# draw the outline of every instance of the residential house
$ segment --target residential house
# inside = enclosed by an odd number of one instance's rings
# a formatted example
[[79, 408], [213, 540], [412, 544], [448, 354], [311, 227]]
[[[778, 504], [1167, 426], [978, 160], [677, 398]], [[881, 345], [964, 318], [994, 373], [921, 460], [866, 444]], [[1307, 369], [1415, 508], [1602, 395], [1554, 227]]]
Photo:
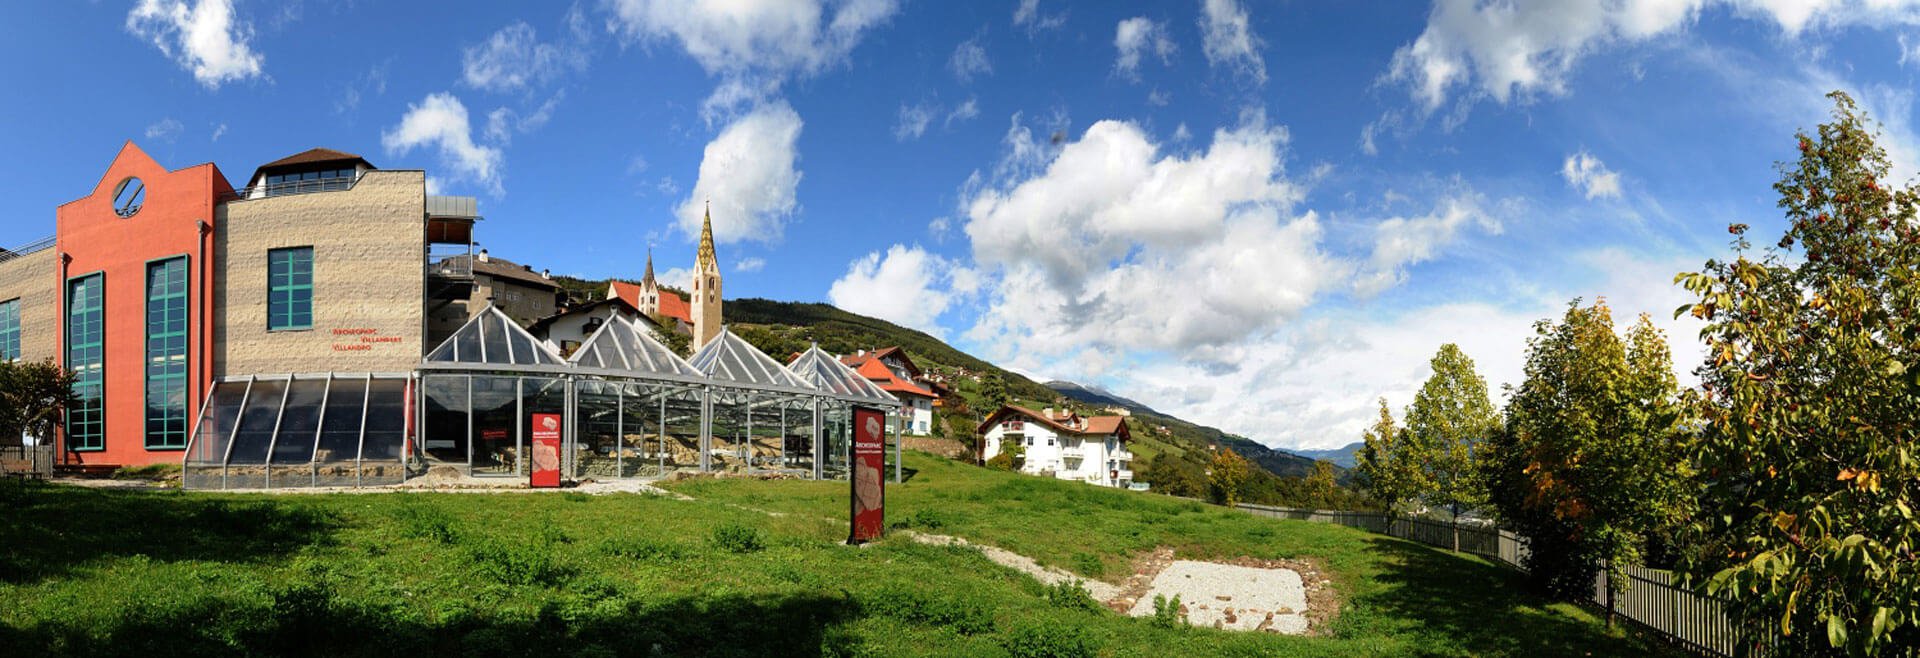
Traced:
[[570, 356], [588, 338], [606, 322], [613, 319], [635, 322], [659, 335], [662, 330], [654, 320], [642, 314], [622, 298], [611, 297], [605, 299], [566, 309], [535, 321], [528, 329], [534, 337], [541, 340], [564, 356]]
[[933, 410], [942, 396], [942, 389], [934, 386], [901, 348], [896, 346], [870, 351], [862, 350], [852, 355], [841, 357], [842, 362], [902, 401], [906, 409], [902, 415], [905, 425], [905, 434], [930, 435], [934, 430]]
[[1131, 454], [1126, 445], [1131, 439], [1124, 417], [1116, 416], [1081, 416], [1069, 410], [1048, 408], [1038, 411], [1008, 404], [995, 411], [978, 428], [984, 439], [983, 456], [990, 457], [1000, 454], [1003, 445], [1010, 442], [1025, 448], [1022, 472], [1112, 487], [1128, 487], [1132, 486]]

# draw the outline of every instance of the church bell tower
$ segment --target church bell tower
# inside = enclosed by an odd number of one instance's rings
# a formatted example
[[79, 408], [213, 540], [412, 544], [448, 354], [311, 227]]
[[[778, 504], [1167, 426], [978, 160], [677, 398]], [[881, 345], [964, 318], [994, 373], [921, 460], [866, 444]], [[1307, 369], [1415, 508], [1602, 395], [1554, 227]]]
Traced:
[[722, 283], [713, 241], [710, 202], [704, 217], [692, 283], [691, 318], [694, 325], [692, 347], [696, 352], [714, 338], [722, 328]]

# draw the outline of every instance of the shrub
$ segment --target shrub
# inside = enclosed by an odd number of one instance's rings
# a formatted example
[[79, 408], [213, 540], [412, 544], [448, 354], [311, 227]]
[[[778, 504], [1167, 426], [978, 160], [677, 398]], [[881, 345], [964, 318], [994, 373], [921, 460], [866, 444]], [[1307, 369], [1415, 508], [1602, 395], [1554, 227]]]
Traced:
[[512, 542], [489, 538], [473, 541], [468, 553], [481, 573], [501, 583], [511, 585], [563, 585], [573, 574], [573, 569], [559, 558], [557, 546], [552, 541]]
[[894, 522], [891, 527], [897, 528], [914, 528], [932, 531], [943, 529], [948, 523], [945, 514], [931, 509], [922, 508], [914, 511], [904, 519]]
[[1104, 609], [1102, 605], [1092, 597], [1079, 580], [1058, 582], [1046, 588], [1045, 597], [1053, 606], [1067, 609], [1091, 612], [1096, 612]]
[[742, 554], [758, 552], [765, 548], [765, 542], [758, 529], [735, 523], [727, 523], [714, 528], [709, 541], [717, 548], [737, 554]]
[[859, 601], [864, 613], [873, 616], [885, 617], [916, 624], [946, 626], [964, 635], [974, 635], [991, 631], [993, 626], [991, 611], [994, 606], [989, 602], [972, 600], [968, 597], [931, 595], [918, 586], [901, 583], [886, 583]]
[[1180, 612], [1181, 602], [1178, 595], [1169, 600], [1163, 595], [1156, 595], [1154, 599], [1154, 614], [1149, 623], [1156, 627], [1169, 629], [1186, 626], [1186, 620]]
[[420, 507], [404, 507], [399, 509], [399, 514], [403, 520], [403, 529], [408, 536], [425, 539], [442, 544], [453, 544], [457, 542], [459, 534], [454, 525], [454, 521], [444, 512], [436, 508]]
[[1003, 645], [1011, 655], [1017, 658], [1074, 658], [1095, 656], [1097, 650], [1094, 643], [1080, 627], [1068, 624], [1041, 622], [1028, 622], [1014, 628], [1003, 641]]

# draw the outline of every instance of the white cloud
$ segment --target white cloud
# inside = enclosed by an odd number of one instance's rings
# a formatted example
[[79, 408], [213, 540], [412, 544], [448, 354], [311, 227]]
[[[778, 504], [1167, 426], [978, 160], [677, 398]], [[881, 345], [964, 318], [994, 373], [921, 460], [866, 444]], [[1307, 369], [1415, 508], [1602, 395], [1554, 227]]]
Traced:
[[687, 199], [676, 209], [679, 228], [688, 235], [699, 235], [706, 201], [711, 200], [715, 240], [722, 244], [748, 240], [777, 243], [783, 235], [784, 227], [797, 207], [796, 190], [803, 174], [797, 167], [797, 141], [804, 123], [785, 102], [761, 106], [734, 121], [706, 146], [696, 182]]
[[739, 259], [733, 263], [733, 268], [735, 272], [742, 273], [749, 273], [761, 271], [765, 267], [766, 263], [765, 259], [760, 257], [746, 257]]
[[[1344, 277], [1348, 267], [1319, 250], [1320, 224], [1315, 213], [1290, 214], [1303, 192], [1282, 175], [1286, 129], [1270, 127], [1256, 113], [1232, 130], [1217, 130], [1207, 151], [1167, 155], [1135, 124], [1111, 121], [1096, 122], [1079, 141], [1067, 143], [1042, 167], [1005, 167], [1013, 176], [975, 190], [962, 204], [977, 266], [991, 274], [988, 307], [967, 335], [1017, 366], [1034, 368], [1051, 360], [1092, 358], [1134, 350], [1175, 351], [1216, 362], [1218, 346], [1275, 329]], [[1007, 140], [1010, 153], [1033, 148], [1033, 141], [1017, 123]]]
[[1415, 217], [1391, 217], [1375, 224], [1373, 246], [1367, 269], [1354, 282], [1354, 291], [1362, 297], [1372, 296], [1405, 280], [1407, 267], [1433, 259], [1441, 249], [1455, 241], [1463, 229], [1476, 226], [1487, 233], [1498, 234], [1502, 229], [1501, 223], [1485, 211], [1480, 197], [1469, 190], [1442, 199], [1430, 213]]
[[897, 141], [906, 141], [919, 138], [923, 135], [931, 122], [936, 109], [924, 103], [910, 106], [904, 104], [900, 107], [897, 121], [893, 129], [893, 133]]
[[542, 127], [550, 120], [560, 101], [564, 99], [565, 92], [557, 92], [532, 111], [525, 113], [506, 107], [498, 108], [488, 114], [488, 121], [485, 133], [488, 140], [503, 145], [508, 144], [514, 134], [531, 132]]
[[1911, 24], [1920, 19], [1920, 2], [1909, 0], [1627, 0], [1619, 2], [1564, 0], [1518, 3], [1486, 3], [1475, 0], [1436, 0], [1425, 29], [1413, 42], [1396, 50], [1387, 79], [1404, 84], [1428, 113], [1440, 108], [1458, 87], [1472, 90], [1467, 100], [1483, 96], [1500, 103], [1566, 93], [1566, 77], [1581, 59], [1612, 45], [1647, 41], [1686, 30], [1709, 6], [1725, 6], [1735, 15], [1770, 23], [1789, 37], [1811, 28], [1863, 24]]
[[946, 115], [942, 126], [951, 127], [954, 123], [970, 120], [977, 117], [979, 113], [977, 98], [970, 97], [967, 101], [963, 102]]
[[1251, 33], [1248, 13], [1234, 0], [1202, 0], [1202, 16], [1199, 22], [1203, 36], [1203, 51], [1210, 65], [1231, 67], [1239, 74], [1246, 75], [1258, 85], [1266, 81], [1265, 63], [1258, 51], [1263, 45], [1262, 41]]
[[1120, 21], [1117, 25], [1114, 44], [1118, 54], [1114, 71], [1130, 78], [1136, 78], [1142, 56], [1150, 52], [1166, 63], [1171, 63], [1172, 55], [1177, 51], [1177, 47], [1170, 37], [1164, 24], [1142, 17], [1135, 17]]
[[710, 74], [721, 78], [721, 84], [702, 106], [710, 121], [740, 107], [753, 105], [772, 97], [788, 77], [814, 75], [845, 62], [866, 31], [889, 20], [898, 10], [897, 0], [612, 0], [611, 28], [630, 39], [643, 42], [669, 41], [677, 44]]
[[221, 122], [211, 133], [210, 141], [216, 142], [227, 132], [228, 128], [227, 124]]
[[171, 118], [163, 118], [163, 119], [147, 126], [144, 132], [145, 137], [150, 140], [155, 140], [172, 143], [182, 131], [184, 127], [181, 122]]
[[1045, 30], [1055, 29], [1064, 25], [1067, 16], [1066, 12], [1049, 15], [1042, 15], [1039, 10], [1039, 0], [1021, 0], [1014, 13], [1012, 20], [1014, 26], [1026, 28], [1030, 34]]
[[847, 272], [832, 284], [827, 297], [833, 305], [847, 311], [879, 318], [938, 335], [943, 331], [935, 323], [957, 295], [969, 285], [978, 286], [972, 274], [953, 262], [917, 247], [908, 247], [896, 244], [883, 252], [875, 251], [849, 264]]
[[965, 83], [981, 75], [990, 75], [993, 70], [985, 49], [980, 43], [981, 36], [976, 36], [957, 45], [949, 59], [948, 68], [960, 82]]
[[140, 0], [127, 15], [125, 27], [130, 33], [150, 41], [164, 53], [192, 72], [197, 82], [210, 89], [216, 89], [223, 83], [262, 76], [264, 57], [252, 50], [250, 43], [254, 31], [246, 22], [236, 22], [232, 0], [200, 0], [191, 5], [185, 0]]
[[656, 279], [660, 284], [686, 291], [691, 290], [693, 279], [693, 271], [689, 268], [672, 268], [661, 272], [657, 275]]
[[1560, 173], [1570, 186], [1581, 191], [1588, 200], [1599, 198], [1618, 198], [1621, 194], [1619, 174], [1611, 171], [1598, 159], [1583, 149], [1576, 153], [1569, 155], [1564, 162]]
[[498, 92], [520, 91], [548, 81], [569, 70], [585, 70], [588, 61], [586, 52], [575, 44], [540, 42], [535, 29], [525, 22], [516, 22], [497, 31], [486, 42], [463, 49], [463, 79], [466, 84], [479, 89]]
[[469, 180], [485, 186], [496, 196], [504, 193], [501, 184], [503, 156], [499, 148], [477, 145], [472, 138], [472, 128], [467, 110], [460, 100], [449, 93], [428, 94], [420, 104], [411, 104], [399, 124], [382, 133], [382, 144], [389, 154], [404, 155], [417, 147], [437, 149], [442, 165], [452, 170], [456, 179]]

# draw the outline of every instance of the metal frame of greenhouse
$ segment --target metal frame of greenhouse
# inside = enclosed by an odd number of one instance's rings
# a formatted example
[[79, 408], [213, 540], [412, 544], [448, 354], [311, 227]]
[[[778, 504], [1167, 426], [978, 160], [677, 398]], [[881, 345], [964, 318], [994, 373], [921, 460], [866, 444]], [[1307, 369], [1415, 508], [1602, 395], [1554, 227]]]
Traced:
[[[900, 401], [816, 346], [785, 366], [725, 329], [689, 359], [681, 359], [636, 321], [615, 318], [602, 325], [565, 359], [490, 304], [424, 358], [418, 372], [260, 376], [223, 379], [210, 391], [183, 460], [185, 487], [203, 489], [392, 485], [440, 466], [452, 466], [473, 477], [525, 478], [532, 416], [541, 413], [563, 414], [561, 475], [568, 480], [662, 476], [675, 471], [773, 473], [820, 479], [847, 476], [853, 407], [896, 411]], [[893, 456], [896, 481], [900, 477], [898, 437]]]

